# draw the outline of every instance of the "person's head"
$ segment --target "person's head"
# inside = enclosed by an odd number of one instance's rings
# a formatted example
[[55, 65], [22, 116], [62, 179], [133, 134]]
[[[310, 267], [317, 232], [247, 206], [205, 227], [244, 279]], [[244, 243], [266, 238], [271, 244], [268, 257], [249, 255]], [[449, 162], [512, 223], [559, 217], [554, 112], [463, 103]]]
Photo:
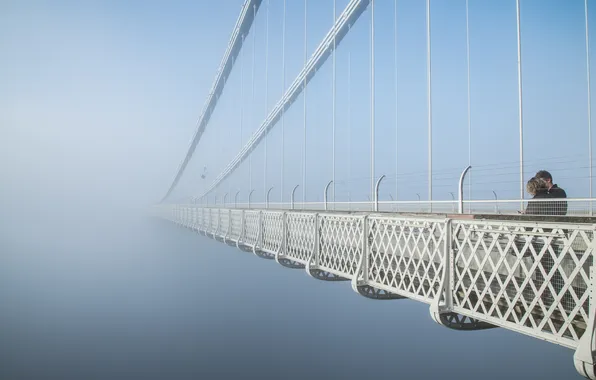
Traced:
[[538, 193], [545, 191], [547, 191], [549, 187], [547, 182], [543, 179], [539, 177], [532, 177], [527, 183], [526, 188], [527, 192], [531, 195], [534, 196]]
[[553, 185], [552, 175], [547, 171], [545, 170], [541, 170], [536, 173], [535, 177], [538, 178], [543, 179], [548, 185], [549, 190]]

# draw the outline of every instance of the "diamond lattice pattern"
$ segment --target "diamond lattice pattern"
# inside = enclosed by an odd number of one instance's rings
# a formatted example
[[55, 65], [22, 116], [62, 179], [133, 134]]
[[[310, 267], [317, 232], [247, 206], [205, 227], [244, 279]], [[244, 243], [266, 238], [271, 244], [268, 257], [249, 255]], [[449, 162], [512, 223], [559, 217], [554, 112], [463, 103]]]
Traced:
[[242, 210], [231, 210], [231, 226], [229, 239], [236, 241], [240, 238], [242, 231]]
[[408, 219], [391, 217], [371, 216], [369, 220], [369, 242], [370, 246], [368, 272], [369, 280], [381, 288], [396, 291], [413, 298], [429, 303], [435, 298], [440, 287], [440, 283], [443, 272], [443, 256], [445, 251], [446, 225], [445, 221], [441, 220]]
[[271, 252], [275, 252], [279, 250], [282, 244], [283, 232], [283, 212], [274, 212], [264, 211], [262, 215], [263, 221], [263, 246], [262, 248]]
[[252, 211], [246, 210], [244, 219], [245, 227], [244, 243], [252, 247], [255, 247], [257, 243], [259, 231], [259, 227], [260, 211]]
[[548, 340], [566, 340], [574, 346], [585, 330], [589, 307], [589, 271], [592, 264], [592, 247], [593, 233], [587, 225], [565, 225], [565, 229], [555, 225], [531, 223], [518, 223], [458, 221], [454, 223], [453, 241], [454, 247], [454, 306], [463, 312], [470, 312], [501, 325], [510, 324]]
[[305, 264], [307, 263], [314, 250], [315, 244], [315, 228], [316, 218], [315, 214], [299, 213], [288, 212], [286, 216], [287, 230], [287, 242], [285, 255], [300, 263]]
[[359, 216], [348, 216], [327, 214], [329, 215], [321, 215], [319, 224], [320, 234], [319, 266], [323, 269], [327, 269], [337, 273], [340, 273], [348, 277], [354, 276], [362, 253], [363, 221], [365, 217]]

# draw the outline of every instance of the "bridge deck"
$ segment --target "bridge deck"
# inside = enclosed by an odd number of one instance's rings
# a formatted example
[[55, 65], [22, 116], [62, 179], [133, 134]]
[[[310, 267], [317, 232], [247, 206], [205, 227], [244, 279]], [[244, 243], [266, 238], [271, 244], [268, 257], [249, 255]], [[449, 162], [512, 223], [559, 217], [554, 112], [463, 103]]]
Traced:
[[352, 281], [353, 286], [365, 286], [429, 304], [438, 314], [453, 313], [492, 325], [506, 328], [570, 348], [577, 348], [584, 333], [590, 328], [590, 315], [594, 314], [592, 269], [594, 262], [594, 224], [562, 222], [560, 218], [549, 221], [530, 221], [523, 218], [498, 219], [441, 215], [403, 215], [379, 213], [362, 213], [201, 208], [181, 205], [162, 208], [159, 215], [175, 222], [252, 251], [292, 263], [293, 267], [305, 267], [310, 271], [317, 270]]

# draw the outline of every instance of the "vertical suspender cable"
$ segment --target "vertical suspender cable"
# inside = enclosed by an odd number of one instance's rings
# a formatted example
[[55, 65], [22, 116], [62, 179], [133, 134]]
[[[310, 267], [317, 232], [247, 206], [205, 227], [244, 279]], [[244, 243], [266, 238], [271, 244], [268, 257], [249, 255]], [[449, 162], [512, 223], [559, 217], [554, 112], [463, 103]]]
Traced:
[[[585, 0], [585, 29], [586, 51], [587, 82], [588, 119], [588, 132], [589, 154], [589, 197], [592, 198], [593, 196], [593, 190], [592, 145], [591, 117], [591, 98], [590, 63], [589, 34], [588, 13], [588, 0]], [[590, 204], [590, 216], [593, 212], [592, 207]]]
[[397, 0], [395, 0], [394, 3], [394, 82], [395, 102], [394, 106], [395, 128], [395, 199], [398, 200], [398, 58], [397, 47], [398, 43], [397, 8]]
[[374, 46], [374, 0], [371, 0], [371, 4], [370, 49], [370, 142], [371, 146], [370, 153], [370, 173], [371, 187], [370, 189], [371, 199], [374, 199], [375, 189], [375, 78]]
[[[428, 189], [429, 201], [432, 202], [432, 119], [431, 80], [431, 54], [430, 23], [430, 0], [427, 0], [426, 5], [427, 46], [427, 100], [428, 122]], [[432, 203], [430, 203], [430, 208], [432, 212]]]
[[520, 206], [523, 211], [524, 187], [524, 166], [523, 143], [523, 116], [522, 93], [522, 82], [521, 59], [521, 41], [520, 18], [520, 4], [519, 0], [516, 0], [517, 26], [517, 59], [518, 81], [518, 93], [519, 115], [519, 136], [520, 158]]
[[[283, 203], [284, 183], [284, 177], [285, 145], [285, 108], [282, 112], [281, 139], [281, 169], [280, 202]], [[286, 81], [285, 58], [285, 47], [286, 25], [286, 0], [284, 0], [283, 7], [282, 35], [282, 77], [283, 75], [282, 84], [282, 94], [286, 91]]]
[[242, 42], [243, 46], [240, 52], [240, 67], [241, 71], [240, 84], [241, 87], [240, 92], [241, 101], [240, 102], [240, 149], [242, 149], [243, 135], [243, 122], [244, 114], [243, 116], [244, 108], [244, 52], [244, 44], [245, 36], [243, 33], [242, 38]]
[[[472, 166], [471, 159], [471, 151], [472, 147], [471, 143], [472, 139], [471, 130], [471, 107], [470, 66], [470, 50], [469, 27], [469, 0], [466, 0], [466, 32], [467, 74], [467, 111], [468, 133], [468, 166]], [[471, 201], [472, 195], [472, 184], [470, 174], [468, 174], [468, 196]], [[471, 208], [472, 203], [470, 203]]]
[[[333, 49], [332, 76], [332, 179], [333, 183], [332, 196], [333, 201], [335, 204], [335, 198], [336, 190], [335, 192], [336, 182], [336, 165], [335, 161], [336, 155], [336, 50], [336, 40], [334, 36], [333, 43]], [[336, 18], [336, 0], [333, 0], [333, 24], [335, 24]], [[336, 208], [334, 203], [333, 207]]]
[[[348, 200], [350, 203], [350, 210], [351, 208], [351, 188], [352, 184], [351, 182], [352, 176], [351, 174], [352, 170], [351, 166], [352, 148], [352, 137], [351, 124], [352, 114], [351, 99], [352, 95], [351, 80], [351, 52], [348, 52]], [[351, 30], [351, 24], [348, 29]]]
[[[303, 124], [303, 139], [304, 144], [303, 149], [303, 178], [302, 180], [303, 184], [302, 189], [303, 205], [303, 209], [306, 201], [306, 172], [307, 168], [306, 163], [306, 152], [307, 130], [307, 98], [306, 77], [303, 84]], [[306, 66], [307, 60], [307, 0], [304, 0], [304, 63]]]
[[[251, 116], [250, 121], [251, 123], [255, 121], [255, 68], [255, 56], [256, 34], [256, 22], [252, 31], [253, 35], [252, 44], [252, 57], [251, 80], [251, 109], [250, 114]], [[252, 153], [249, 157], [249, 188], [252, 189]], [[253, 5], [253, 21], [256, 17], [256, 7], [257, 6]]]
[[[268, 74], [269, 52], [269, 0], [266, 0], [266, 30], [265, 53], [265, 116], [268, 112]], [[267, 142], [268, 138], [265, 134], [264, 143], [264, 177], [263, 188], [265, 193], [264, 195], [266, 199], [267, 183], [267, 153], [268, 149]]]

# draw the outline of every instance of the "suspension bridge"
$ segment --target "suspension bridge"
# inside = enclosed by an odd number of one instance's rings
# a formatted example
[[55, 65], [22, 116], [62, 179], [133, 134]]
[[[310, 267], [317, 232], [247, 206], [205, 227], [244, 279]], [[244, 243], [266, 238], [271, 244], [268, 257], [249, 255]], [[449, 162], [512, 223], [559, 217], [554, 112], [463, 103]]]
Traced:
[[[569, 348], [578, 373], [596, 380], [595, 333], [596, 309], [594, 269], [595, 223], [593, 212], [589, 20], [588, 1], [577, 0], [572, 12], [583, 27], [576, 34], [574, 65], [584, 65], [583, 85], [578, 85], [573, 99], [583, 99], [582, 117], [573, 109], [575, 123], [569, 127], [569, 136], [551, 135], [550, 144], [566, 143], [574, 154], [544, 153], [533, 134], [532, 111], [524, 114], [525, 94], [545, 92], [531, 88], [533, 70], [524, 71], [524, 22], [525, 12], [537, 12], [521, 0], [470, 3], [466, 0], [440, 3], [428, 0], [406, 5], [398, 1], [353, 0], [318, 2], [306, 0], [245, 0], [198, 121], [196, 133], [172, 183], [161, 202], [154, 207], [155, 215], [288, 268], [305, 270], [313, 278], [326, 281], [349, 281], [353, 290], [366, 297], [378, 300], [408, 299], [428, 304], [433, 321], [452, 329], [469, 331], [501, 327]], [[506, 58], [508, 74], [493, 81], [482, 79], [482, 69], [473, 66], [476, 48], [478, 67], [482, 62], [478, 39], [474, 40], [474, 31], [487, 40], [499, 34], [506, 43], [495, 43], [490, 49], [514, 52]], [[526, 181], [548, 165], [557, 179], [564, 179], [573, 196], [563, 200], [531, 199], [526, 195]], [[511, 91], [503, 97], [516, 100], [491, 111], [479, 103], [485, 94], [477, 87], [483, 84], [490, 92], [506, 81]], [[484, 22], [503, 18], [502, 32], [482, 31]], [[545, 206], [539, 216], [526, 213], [532, 201]], [[529, 26], [527, 44], [541, 44]], [[458, 63], [450, 66], [441, 61], [448, 57]], [[488, 76], [494, 78], [496, 69], [492, 67]]]

